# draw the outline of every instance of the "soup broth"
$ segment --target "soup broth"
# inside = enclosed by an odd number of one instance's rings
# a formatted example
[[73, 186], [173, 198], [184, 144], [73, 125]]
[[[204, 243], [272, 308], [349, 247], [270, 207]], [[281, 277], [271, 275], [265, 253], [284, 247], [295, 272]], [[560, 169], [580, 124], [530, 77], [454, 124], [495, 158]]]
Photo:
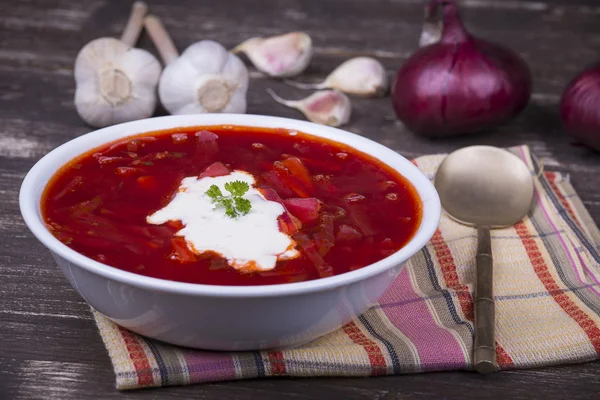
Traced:
[[[400, 249], [413, 237], [421, 221], [421, 202], [413, 186], [400, 174], [374, 158], [348, 146], [295, 131], [246, 127], [214, 126], [177, 129], [142, 134], [104, 145], [78, 157], [65, 165], [49, 182], [42, 197], [42, 214], [48, 229], [63, 243], [79, 253], [110, 266], [141, 275], [182, 282], [218, 285], [268, 285], [307, 281], [345, 273], [379, 261]], [[206, 188], [226, 182], [229, 176], [247, 179], [249, 189], [237, 199], [221, 185], [221, 197], [208, 197]], [[263, 251], [264, 257], [245, 256]]]

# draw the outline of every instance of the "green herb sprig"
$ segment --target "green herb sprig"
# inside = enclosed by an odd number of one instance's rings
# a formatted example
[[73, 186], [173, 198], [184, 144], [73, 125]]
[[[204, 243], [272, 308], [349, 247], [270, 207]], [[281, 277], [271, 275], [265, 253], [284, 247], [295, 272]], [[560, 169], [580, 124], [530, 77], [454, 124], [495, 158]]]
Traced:
[[225, 214], [232, 218], [236, 218], [242, 215], [246, 215], [251, 209], [251, 202], [248, 200], [242, 197], [249, 189], [248, 183], [237, 180], [235, 181], [225, 183], [224, 188], [231, 194], [227, 196], [223, 195], [223, 194], [219, 187], [213, 184], [209, 188], [205, 193], [217, 207], [221, 207], [225, 209]]

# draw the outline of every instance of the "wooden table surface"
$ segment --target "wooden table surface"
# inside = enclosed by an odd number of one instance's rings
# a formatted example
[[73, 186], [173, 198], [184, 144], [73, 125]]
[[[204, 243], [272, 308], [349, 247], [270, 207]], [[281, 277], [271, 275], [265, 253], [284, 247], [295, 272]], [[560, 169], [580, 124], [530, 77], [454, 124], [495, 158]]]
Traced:
[[[485, 377], [465, 372], [432, 373], [404, 376], [357, 379], [272, 379], [210, 384], [122, 393], [117, 392], [111, 365], [86, 303], [72, 290], [45, 248], [34, 239], [21, 219], [17, 202], [19, 186], [29, 168], [50, 149], [91, 130], [81, 122], [73, 107], [73, 63], [79, 49], [90, 40], [103, 36], [119, 36], [129, 11], [130, 2], [117, 0], [0, 0], [0, 399], [175, 398], [231, 399], [265, 398], [326, 399], [508, 398], [587, 399], [600, 398], [600, 362], [523, 371], [505, 372]], [[522, 54], [532, 68], [534, 79], [533, 99], [523, 114], [511, 124], [488, 134], [433, 141], [410, 134], [395, 118], [389, 98], [373, 100], [353, 99], [354, 113], [347, 129], [381, 142], [408, 157], [437, 152], [446, 152], [470, 144], [512, 145], [527, 143], [550, 166], [569, 172], [574, 185], [596, 222], [600, 223], [600, 154], [573, 145], [561, 128], [556, 114], [559, 96], [567, 81], [586, 65], [600, 58], [600, 3], [596, 0], [463, 0], [461, 9], [467, 26], [476, 34], [505, 44]], [[180, 50], [199, 39], [216, 39], [228, 48], [251, 36], [276, 34], [294, 30], [307, 31], [313, 38], [317, 51], [305, 78], [317, 81], [350, 56], [369, 55], [381, 59], [391, 75], [416, 47], [423, 13], [423, 0], [158, 0], [149, 2], [151, 10], [162, 18]], [[285, 97], [299, 98], [307, 93], [252, 73], [248, 113], [301, 118], [300, 113], [276, 104], [264, 93], [269, 86]], [[139, 46], [154, 51], [145, 34]]]

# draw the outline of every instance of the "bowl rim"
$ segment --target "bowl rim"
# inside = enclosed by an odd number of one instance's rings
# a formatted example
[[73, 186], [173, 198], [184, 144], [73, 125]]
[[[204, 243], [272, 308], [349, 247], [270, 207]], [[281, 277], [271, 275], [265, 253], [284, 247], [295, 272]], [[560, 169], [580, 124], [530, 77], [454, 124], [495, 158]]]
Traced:
[[[154, 291], [213, 297], [265, 297], [304, 294], [330, 290], [364, 280], [402, 264], [426, 245], [437, 229], [441, 215], [440, 199], [431, 181], [414, 164], [398, 153], [372, 140], [344, 130], [304, 121], [279, 117], [245, 114], [199, 114], [157, 117], [123, 123], [92, 131], [64, 143], [41, 158], [29, 171], [23, 181], [19, 195], [19, 205], [23, 219], [35, 237], [54, 254], [87, 271], [111, 280]], [[299, 131], [312, 136], [326, 138], [346, 145], [374, 157], [403, 175], [415, 188], [422, 202], [422, 219], [416, 233], [406, 245], [388, 257], [359, 269], [331, 277], [295, 283], [251, 286], [228, 286], [188, 283], [149, 277], [122, 270], [96, 261], [73, 250], [61, 242], [48, 231], [41, 217], [40, 206], [41, 195], [50, 177], [73, 158], [101, 145], [129, 136], [178, 127], [212, 126], [223, 125], [274, 128]]]

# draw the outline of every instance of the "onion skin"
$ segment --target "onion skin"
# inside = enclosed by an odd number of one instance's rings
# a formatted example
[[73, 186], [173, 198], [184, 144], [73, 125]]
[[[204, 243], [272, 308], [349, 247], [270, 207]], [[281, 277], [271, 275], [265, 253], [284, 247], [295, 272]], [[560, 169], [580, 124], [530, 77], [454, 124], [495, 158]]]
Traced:
[[560, 105], [560, 115], [565, 129], [575, 138], [583, 144], [597, 151], [600, 151], [600, 62], [579, 74], [568, 84], [563, 94]]
[[528, 103], [531, 92], [532, 80], [529, 68], [523, 59], [516, 53], [500, 45], [475, 38], [468, 33], [461, 22], [455, 2], [448, 0], [432, 0], [426, 8], [426, 18], [433, 16], [438, 6], [442, 5], [443, 15], [443, 30], [440, 41], [420, 49], [411, 56], [397, 72], [392, 88], [392, 102], [398, 118], [412, 131], [424, 136], [439, 137], [478, 132], [506, 123], [520, 113]]

